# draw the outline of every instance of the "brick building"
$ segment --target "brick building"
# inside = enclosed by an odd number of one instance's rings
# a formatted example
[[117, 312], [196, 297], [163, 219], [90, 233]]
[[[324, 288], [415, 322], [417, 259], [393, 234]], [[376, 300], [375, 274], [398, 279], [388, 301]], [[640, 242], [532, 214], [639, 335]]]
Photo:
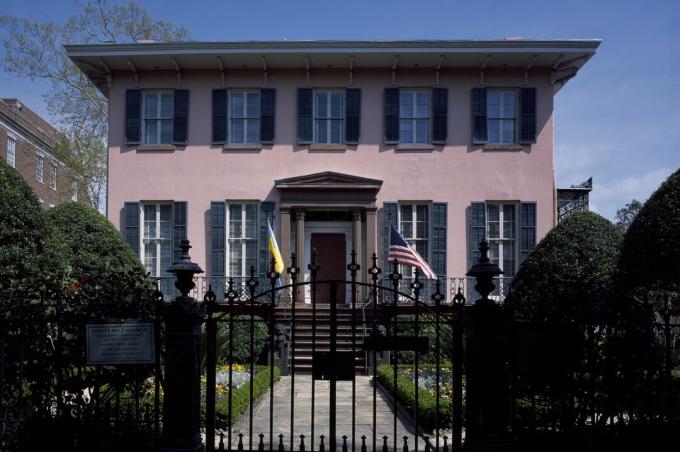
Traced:
[[22, 175], [28, 184], [33, 188], [43, 207], [48, 208], [65, 201], [85, 199], [82, 188], [65, 163], [56, 156], [54, 150], [63, 138], [59, 132], [41, 117], [27, 107], [17, 99], [0, 99], [0, 156], [11, 166], [15, 167]]

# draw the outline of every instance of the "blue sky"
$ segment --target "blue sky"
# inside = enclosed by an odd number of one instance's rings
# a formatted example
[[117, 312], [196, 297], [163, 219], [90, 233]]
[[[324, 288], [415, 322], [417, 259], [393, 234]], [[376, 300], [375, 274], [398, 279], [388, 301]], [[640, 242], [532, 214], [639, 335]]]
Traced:
[[[680, 50], [680, 0], [560, 0], [471, 1], [441, 0], [314, 0], [206, 0], [137, 0], [156, 17], [186, 26], [195, 40], [351, 39], [481, 39], [510, 37], [539, 38], [599, 38], [604, 40], [597, 54], [585, 67], [555, 98], [555, 140], [558, 186], [566, 186], [595, 178], [590, 208], [613, 220], [616, 210], [634, 197], [643, 200], [672, 172], [680, 167]], [[72, 0], [0, 0], [0, 14], [11, 14], [39, 21], [63, 21], [77, 9]], [[0, 72], [0, 97], [20, 97], [31, 108], [47, 117], [43, 96], [45, 84], [20, 80]]]

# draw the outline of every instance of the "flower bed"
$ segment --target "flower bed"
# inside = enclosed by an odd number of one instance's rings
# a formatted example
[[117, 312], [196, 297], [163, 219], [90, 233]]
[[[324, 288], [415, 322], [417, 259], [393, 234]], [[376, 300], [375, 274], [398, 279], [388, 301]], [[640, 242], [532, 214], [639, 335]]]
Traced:
[[[434, 430], [437, 424], [436, 379], [436, 369], [429, 367], [419, 368], [418, 389], [418, 423], [425, 430]], [[415, 377], [414, 367], [398, 367], [396, 391], [398, 401], [412, 414], [415, 403], [415, 396], [416, 392], [414, 383]], [[442, 368], [440, 372], [439, 391], [439, 428], [446, 428], [451, 425], [452, 413], [451, 397], [452, 393], [450, 368]], [[394, 368], [386, 363], [377, 367], [377, 381], [390, 392], [395, 393], [394, 380]]]

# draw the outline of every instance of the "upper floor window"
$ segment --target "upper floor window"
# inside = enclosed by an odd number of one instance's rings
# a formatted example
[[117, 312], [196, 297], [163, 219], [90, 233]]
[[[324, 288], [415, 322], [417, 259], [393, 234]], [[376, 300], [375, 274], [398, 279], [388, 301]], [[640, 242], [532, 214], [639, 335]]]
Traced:
[[8, 137], [7, 142], [7, 160], [8, 164], [12, 167], [16, 167], [16, 141], [13, 137]]
[[142, 120], [143, 140], [143, 144], [171, 144], [173, 141], [173, 115], [174, 91], [145, 91], [143, 94]]
[[260, 143], [260, 91], [244, 91], [230, 90], [229, 95], [229, 142], [236, 144], [255, 144]]
[[37, 154], [36, 157], [36, 163], [35, 167], [36, 175], [36, 180], [41, 183], [43, 183], [44, 158], [42, 155]]
[[57, 165], [51, 162], [50, 167], [50, 187], [53, 191], [57, 189]]
[[518, 94], [517, 90], [493, 90], [489, 89], [487, 92], [487, 120], [488, 142], [492, 144], [511, 144], [517, 142], [517, 135], [516, 130], [517, 118]]
[[430, 143], [430, 115], [431, 111], [430, 102], [430, 96], [431, 92], [428, 90], [400, 90], [399, 95], [399, 142], [405, 144], [425, 144]]
[[344, 109], [345, 93], [342, 91], [314, 91], [313, 115], [314, 121], [314, 143], [325, 144], [340, 144], [344, 142], [344, 122], [345, 116]]
[[166, 271], [172, 263], [173, 250], [172, 235], [172, 204], [168, 203], [142, 203], [140, 211], [141, 216], [140, 222], [143, 226], [143, 232], [140, 245], [143, 258], [143, 262], [148, 272], [154, 277], [158, 277], [166, 274]]

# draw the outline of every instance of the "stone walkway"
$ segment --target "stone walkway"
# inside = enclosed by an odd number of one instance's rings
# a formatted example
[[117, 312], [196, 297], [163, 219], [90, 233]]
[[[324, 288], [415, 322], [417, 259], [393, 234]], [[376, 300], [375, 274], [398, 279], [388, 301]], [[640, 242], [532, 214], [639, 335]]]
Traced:
[[[318, 450], [320, 435], [325, 435], [325, 450], [329, 451], [328, 435], [329, 431], [329, 381], [316, 381], [315, 385], [314, 444], [312, 450], [311, 437], [311, 375], [297, 375], [295, 379], [294, 408], [294, 450], [300, 450], [300, 435], [304, 435], [305, 451]], [[372, 439], [374, 435], [373, 416], [373, 388], [370, 377], [357, 375], [356, 382], [355, 425], [356, 451], [360, 451], [362, 434], [366, 436], [367, 449], [372, 451]], [[284, 450], [290, 450], [291, 390], [291, 380], [288, 375], [275, 384], [274, 397], [274, 421], [273, 425], [274, 451], [278, 448], [279, 434], [284, 434]], [[347, 434], [348, 450], [352, 450], [351, 428], [352, 414], [351, 381], [337, 382], [337, 451], [341, 450], [342, 436]], [[383, 436], [388, 436], [388, 448], [393, 451], [394, 421], [391, 397], [378, 388], [376, 400], [376, 418], [375, 435], [377, 439], [376, 449], [382, 450]], [[263, 432], [265, 450], [269, 450], [270, 398], [268, 392], [254, 403], [252, 449], [257, 451], [259, 443], [259, 434]], [[403, 436], [408, 436], [409, 450], [414, 450], [414, 441], [418, 440], [418, 450], [424, 450], [425, 443], [422, 438], [416, 439], [411, 421], [398, 414], [397, 423], [398, 450], [402, 452], [404, 444]], [[247, 410], [234, 426], [232, 434], [232, 449], [236, 450], [238, 442], [238, 434], [242, 432], [244, 449], [249, 450], [250, 435], [249, 426], [249, 414]]]

